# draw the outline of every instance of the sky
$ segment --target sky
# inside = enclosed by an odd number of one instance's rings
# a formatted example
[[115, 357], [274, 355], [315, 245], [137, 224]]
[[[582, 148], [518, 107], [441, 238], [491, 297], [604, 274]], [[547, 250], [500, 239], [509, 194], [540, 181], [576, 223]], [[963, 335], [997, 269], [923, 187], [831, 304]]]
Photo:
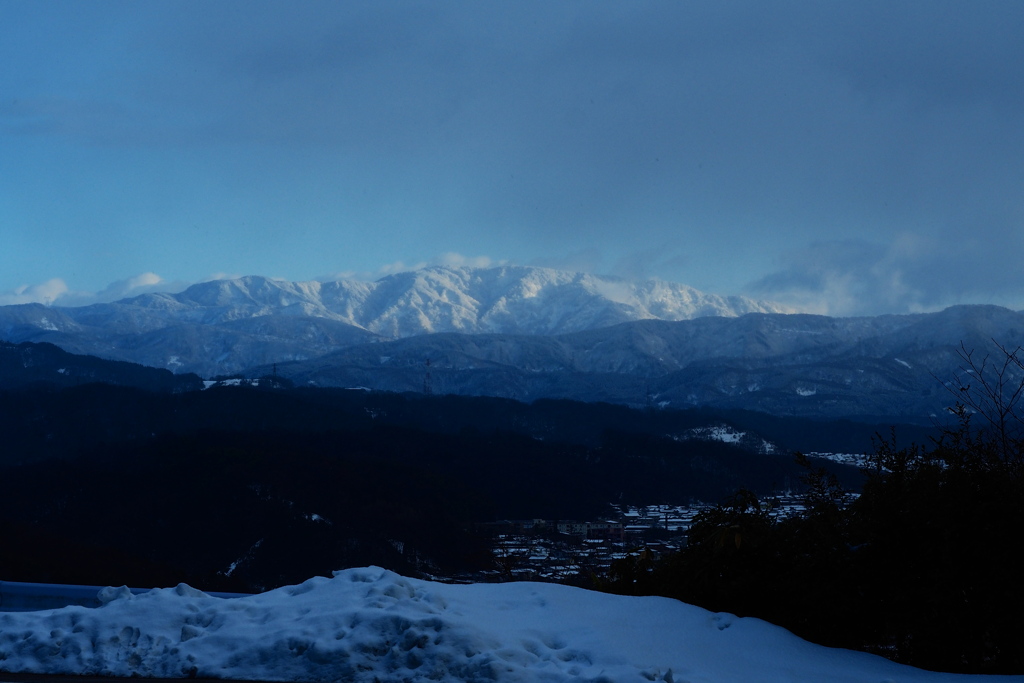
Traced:
[[530, 265], [680, 282], [714, 294], [741, 294], [833, 316], [930, 311], [961, 303], [991, 303], [1024, 310], [1024, 7], [1020, 0], [701, 1], [408, 1], [0, 0], [0, 304], [37, 302], [77, 305], [230, 276], [262, 275], [292, 280], [371, 279], [425, 265]]

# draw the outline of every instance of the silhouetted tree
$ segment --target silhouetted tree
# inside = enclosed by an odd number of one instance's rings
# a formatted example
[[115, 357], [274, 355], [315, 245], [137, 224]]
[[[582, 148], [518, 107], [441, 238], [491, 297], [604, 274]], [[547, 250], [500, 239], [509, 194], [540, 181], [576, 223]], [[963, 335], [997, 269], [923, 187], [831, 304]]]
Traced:
[[690, 532], [690, 546], [628, 585], [612, 582], [611, 591], [666, 594], [711, 609], [764, 618], [815, 642], [870, 651], [919, 667], [953, 672], [1024, 673], [1024, 589], [1019, 579], [1019, 537], [1024, 525], [1024, 423], [1018, 407], [1024, 388], [1020, 351], [997, 346], [1001, 355], [994, 361], [961, 347], [963, 365], [951, 388], [959, 401], [951, 410], [959, 420], [928, 445], [897, 446], [894, 435], [878, 441], [870, 458], [861, 495], [849, 505], [837, 480], [798, 455], [798, 461], [807, 469], [803, 513], [780, 521], [749, 491], [740, 491], [729, 501], [699, 515]]

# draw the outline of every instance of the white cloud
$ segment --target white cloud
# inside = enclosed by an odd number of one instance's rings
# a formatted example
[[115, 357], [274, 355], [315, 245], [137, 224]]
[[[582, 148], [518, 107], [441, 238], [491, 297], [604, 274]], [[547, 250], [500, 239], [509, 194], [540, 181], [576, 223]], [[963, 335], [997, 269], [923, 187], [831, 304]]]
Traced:
[[54, 278], [36, 285], [24, 285], [8, 292], [0, 292], [0, 305], [35, 303], [62, 306], [82, 306], [98, 303], [106, 303], [150, 292], [180, 292], [191, 284], [183, 281], [166, 281], [154, 272], [146, 272], [124, 279], [113, 282], [98, 292], [71, 290], [62, 278]]
[[756, 295], [769, 298], [804, 312], [840, 316], [867, 314], [880, 309], [889, 311], [907, 306], [907, 301], [916, 298], [905, 283], [899, 261], [890, 250], [880, 245], [859, 241], [833, 241], [817, 243], [788, 255], [787, 262], [778, 270], [752, 283], [749, 288]]
[[63, 279], [54, 278], [37, 285], [23, 285], [9, 292], [0, 292], [0, 305], [10, 305], [34, 303], [51, 304], [70, 291]]
[[95, 295], [96, 302], [110, 302], [149, 291], [154, 291], [158, 286], [167, 284], [158, 274], [147, 272], [126, 279], [113, 282]]
[[[985, 245], [975, 245], [964, 239], [955, 254], [944, 251], [940, 245], [913, 234], [895, 235], [888, 245], [856, 240], [821, 242], [789, 254], [778, 270], [750, 284], [747, 289], [753, 295], [772, 299], [801, 311], [838, 316], [851, 316], [935, 311], [958, 303], [984, 303], [1019, 308], [1024, 292], [1015, 263], [1007, 263], [1008, 257]], [[1013, 253], [1013, 249], [1006, 245], [1005, 251]]]
[[621, 282], [596, 279], [592, 281], [592, 286], [603, 296], [611, 301], [622, 304], [631, 305], [636, 305], [637, 301], [632, 284], [627, 281]]

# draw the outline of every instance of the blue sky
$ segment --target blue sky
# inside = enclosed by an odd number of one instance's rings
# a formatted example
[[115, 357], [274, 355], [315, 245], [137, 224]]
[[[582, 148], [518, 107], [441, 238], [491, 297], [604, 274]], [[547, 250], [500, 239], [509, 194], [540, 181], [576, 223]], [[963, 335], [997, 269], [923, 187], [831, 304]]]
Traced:
[[706, 291], [775, 299], [810, 311], [844, 315], [930, 310], [959, 302], [1024, 306], [1024, 2], [1008, 1], [709, 2], [357, 2], [0, 0], [0, 304], [33, 301], [77, 304], [225, 276], [256, 274], [299, 280], [345, 276], [371, 278], [423, 264], [525, 264], [680, 281]]

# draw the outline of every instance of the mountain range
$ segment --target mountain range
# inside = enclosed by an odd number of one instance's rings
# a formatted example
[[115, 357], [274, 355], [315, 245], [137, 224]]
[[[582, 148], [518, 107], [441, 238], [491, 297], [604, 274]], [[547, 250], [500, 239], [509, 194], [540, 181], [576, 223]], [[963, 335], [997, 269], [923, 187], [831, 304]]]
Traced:
[[509, 266], [483, 269], [438, 267], [387, 276], [377, 281], [291, 282], [255, 276], [196, 284], [182, 292], [146, 294], [110, 303], [78, 307], [51, 307], [33, 304], [0, 307], [0, 338], [13, 342], [50, 342], [67, 350], [209, 376], [243, 371], [257, 364], [309, 359], [353, 345], [433, 333], [551, 335], [601, 328], [639, 319], [683, 320], [703, 316], [735, 316], [752, 312], [778, 312], [786, 310], [772, 303], [702, 293], [688, 286], [654, 280], [640, 282], [539, 268]]
[[[650, 406], [735, 408], [809, 417], [849, 417], [929, 422], [955, 403], [960, 381], [964, 378], [962, 352], [974, 350], [976, 360], [1002, 357], [993, 340], [1012, 350], [1024, 343], [1024, 314], [993, 306], [957, 306], [936, 313], [855, 318], [841, 318], [796, 314], [748, 314], [734, 318], [710, 317], [684, 321], [641, 320], [605, 328], [552, 336], [473, 335], [437, 334], [349, 347], [316, 359], [279, 364], [276, 370], [296, 383], [409, 391], [501, 396], [525, 401], [554, 397]], [[253, 368], [251, 375], [271, 374], [273, 367]], [[1015, 382], [1019, 368], [1010, 367], [1006, 380]]]
[[959, 306], [934, 313], [848, 318], [793, 314], [769, 302], [705, 294], [687, 286], [653, 280], [641, 282], [530, 267], [470, 268], [439, 267], [388, 276], [377, 281], [289, 282], [256, 276], [200, 283], [178, 293], [147, 294], [111, 303], [74, 308], [32, 304], [0, 307], [0, 338], [12, 342], [49, 342], [69, 351], [206, 376], [276, 374], [301, 384], [510, 397], [521, 400], [564, 398], [651, 406], [745, 408], [786, 415], [920, 419], [942, 414], [952, 401], [964, 349], [1000, 354], [993, 341], [1011, 350], [1024, 343], [1024, 314], [995, 306]]

